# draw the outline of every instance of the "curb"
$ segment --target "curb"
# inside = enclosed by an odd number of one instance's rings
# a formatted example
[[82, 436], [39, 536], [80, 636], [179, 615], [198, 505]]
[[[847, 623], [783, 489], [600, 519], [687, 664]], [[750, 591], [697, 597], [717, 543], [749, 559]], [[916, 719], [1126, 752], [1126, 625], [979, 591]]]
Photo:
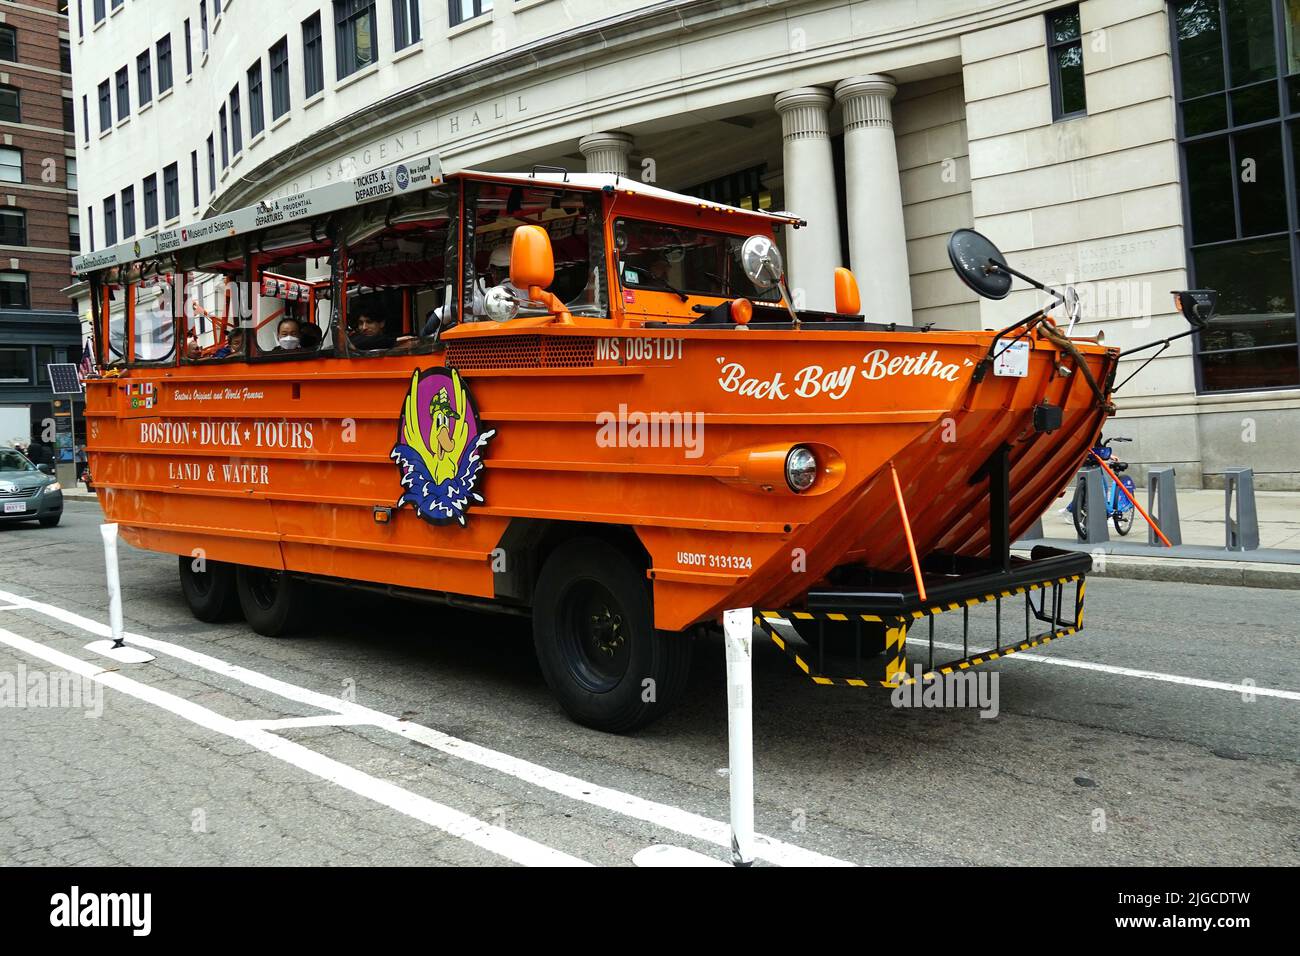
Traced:
[[[1093, 578], [1108, 577], [1121, 579], [1291, 590], [1300, 590], [1300, 566], [1241, 561], [1221, 561], [1105, 554], [1104, 570], [1093, 570]], [[1028, 549], [1016, 549], [1012, 552], [1028, 558]]]

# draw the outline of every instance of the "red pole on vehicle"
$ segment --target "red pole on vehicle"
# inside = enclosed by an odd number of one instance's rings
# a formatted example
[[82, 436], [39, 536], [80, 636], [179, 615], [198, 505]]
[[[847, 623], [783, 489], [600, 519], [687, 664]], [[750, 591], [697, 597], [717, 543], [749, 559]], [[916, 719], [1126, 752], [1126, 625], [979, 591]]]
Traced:
[[1129, 500], [1149, 524], [1166, 547], [1174, 547], [1169, 540], [1150, 516], [1141, 506], [1127, 488], [1119, 479], [1113, 470], [1095, 453], [1091, 453], [1095, 459], [1115, 483], [1118, 488]]

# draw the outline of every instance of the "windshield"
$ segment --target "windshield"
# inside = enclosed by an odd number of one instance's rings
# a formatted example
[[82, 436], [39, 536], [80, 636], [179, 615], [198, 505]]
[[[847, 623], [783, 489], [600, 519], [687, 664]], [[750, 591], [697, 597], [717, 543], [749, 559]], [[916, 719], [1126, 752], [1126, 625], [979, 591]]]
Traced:
[[779, 301], [777, 289], [758, 290], [746, 275], [741, 265], [740, 251], [746, 237], [638, 220], [618, 219], [615, 223], [615, 244], [619, 252], [619, 274], [624, 287], [724, 298], [743, 297], [767, 301]]
[[29, 471], [36, 470], [34, 465], [18, 451], [11, 449], [2, 449], [0, 453], [0, 471]]

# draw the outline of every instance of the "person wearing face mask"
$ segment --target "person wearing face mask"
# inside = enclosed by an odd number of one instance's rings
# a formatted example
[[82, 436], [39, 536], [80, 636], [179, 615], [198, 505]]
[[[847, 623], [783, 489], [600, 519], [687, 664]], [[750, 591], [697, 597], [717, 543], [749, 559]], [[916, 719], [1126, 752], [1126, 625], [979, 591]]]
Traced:
[[277, 327], [277, 346], [270, 351], [277, 353], [295, 351], [301, 349], [301, 326], [298, 320], [289, 316], [280, 320]]

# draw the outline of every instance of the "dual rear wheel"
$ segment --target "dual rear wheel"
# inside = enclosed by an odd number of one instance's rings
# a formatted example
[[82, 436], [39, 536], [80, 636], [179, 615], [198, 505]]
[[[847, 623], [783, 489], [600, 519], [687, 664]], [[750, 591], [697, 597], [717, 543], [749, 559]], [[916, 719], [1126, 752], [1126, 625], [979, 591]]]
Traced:
[[[533, 630], [536, 653], [545, 681], [567, 714], [579, 724], [612, 733], [626, 733], [641, 728], [668, 711], [684, 691], [693, 652], [689, 636], [655, 630], [650, 586], [642, 569], [610, 542], [594, 538], [574, 538], [560, 544], [546, 559], [534, 589]], [[288, 635], [300, 627], [309, 607], [309, 584], [287, 572], [179, 557], [182, 591], [195, 617], [207, 622], [228, 621], [241, 613], [256, 633], [272, 636]]]

